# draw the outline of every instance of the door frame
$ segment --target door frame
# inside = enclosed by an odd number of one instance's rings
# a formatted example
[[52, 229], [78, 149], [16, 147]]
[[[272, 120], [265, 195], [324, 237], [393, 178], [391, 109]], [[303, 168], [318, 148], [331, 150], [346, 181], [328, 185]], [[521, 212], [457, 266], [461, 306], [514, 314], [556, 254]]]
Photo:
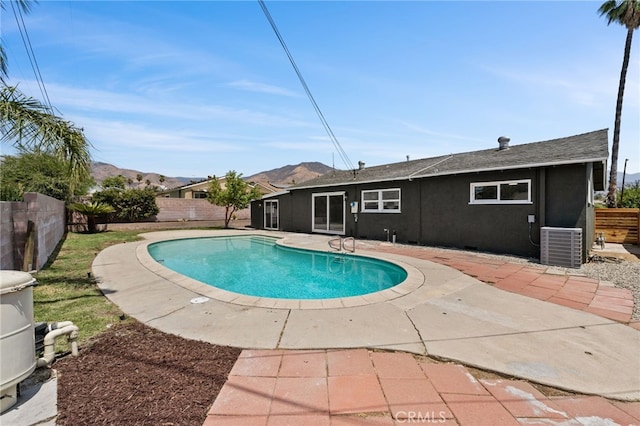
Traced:
[[[275, 200], [264, 200], [263, 219], [263, 223], [264, 229], [273, 230], [279, 230], [279, 200]], [[276, 208], [275, 210], [276, 214], [276, 227], [271, 226], [267, 226], [267, 216], [268, 204], [275, 204]], [[271, 216], [271, 221], [270, 225], [274, 224], [273, 223], [273, 216]]]
[[[311, 199], [312, 206], [311, 213], [311, 226], [312, 232], [340, 235], [345, 235], [346, 223], [346, 191], [336, 191], [334, 192], [313, 193]], [[329, 229], [331, 224], [330, 209], [331, 205], [329, 201], [331, 196], [340, 196], [342, 201], [341, 217], [342, 229], [340, 230], [333, 230]], [[315, 208], [315, 200], [320, 197], [327, 197], [326, 217], [327, 219], [325, 229], [316, 228], [315, 219], [316, 215]]]

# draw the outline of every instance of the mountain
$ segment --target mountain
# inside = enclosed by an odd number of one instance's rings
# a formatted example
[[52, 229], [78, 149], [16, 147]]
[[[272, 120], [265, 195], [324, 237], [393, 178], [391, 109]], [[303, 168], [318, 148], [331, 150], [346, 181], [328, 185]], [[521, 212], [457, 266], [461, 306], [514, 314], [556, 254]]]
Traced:
[[[636, 181], [640, 181], [640, 173], [636, 173], [632, 174], [627, 173], [625, 177], [625, 186], [627, 186], [636, 182]], [[623, 174], [623, 173], [618, 172], [617, 177], [617, 184], [620, 188], [622, 186]]]
[[98, 185], [106, 178], [121, 175], [127, 179], [131, 179], [134, 185], [138, 185], [137, 175], [143, 176], [140, 182], [140, 186], [146, 186], [146, 181], [149, 180], [151, 185], [154, 185], [159, 187], [172, 188], [182, 186], [190, 182], [194, 178], [172, 177], [165, 176], [165, 179], [161, 185], [160, 180], [161, 174], [150, 172], [145, 172], [129, 169], [121, 169], [111, 164], [99, 162], [93, 162], [91, 174]]
[[[317, 162], [304, 162], [297, 165], [289, 165], [275, 169], [258, 173], [244, 178], [248, 181], [257, 182], [267, 182], [276, 186], [285, 186], [306, 181], [319, 176], [333, 169], [321, 163]], [[159, 187], [164, 186], [166, 189], [179, 187], [194, 182], [198, 182], [207, 178], [168, 177], [164, 176], [165, 181], [161, 184], [159, 179], [161, 174], [153, 172], [143, 172], [131, 169], [121, 169], [111, 164], [99, 162], [94, 162], [92, 165], [92, 176], [99, 185], [106, 178], [121, 175], [131, 180], [133, 186], [138, 185], [137, 175], [142, 175], [139, 185], [146, 186], [147, 179], [151, 184]]]
[[249, 181], [258, 182], [267, 182], [276, 186], [288, 186], [296, 183], [300, 183], [315, 178], [334, 169], [319, 162], [304, 162], [297, 165], [289, 165], [279, 168], [255, 174], [245, 178]]

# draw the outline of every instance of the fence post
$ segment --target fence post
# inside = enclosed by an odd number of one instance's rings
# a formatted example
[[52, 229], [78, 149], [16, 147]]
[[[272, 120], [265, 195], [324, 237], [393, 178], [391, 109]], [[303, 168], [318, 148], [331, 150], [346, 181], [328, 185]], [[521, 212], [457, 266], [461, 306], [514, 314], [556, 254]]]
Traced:
[[33, 221], [29, 220], [27, 227], [26, 240], [25, 244], [24, 255], [22, 271], [28, 272], [33, 269], [33, 263], [35, 248], [35, 225]]

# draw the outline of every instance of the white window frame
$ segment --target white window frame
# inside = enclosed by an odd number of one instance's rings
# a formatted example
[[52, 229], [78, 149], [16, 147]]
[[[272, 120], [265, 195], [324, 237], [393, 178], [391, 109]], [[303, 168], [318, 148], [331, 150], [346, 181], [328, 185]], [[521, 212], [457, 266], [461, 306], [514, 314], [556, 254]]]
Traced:
[[[401, 199], [402, 197], [400, 188], [384, 188], [386, 189], [366, 190], [361, 190], [361, 213], [401, 213]], [[367, 203], [372, 203], [377, 201], [369, 200], [365, 200], [365, 193], [378, 193], [377, 202], [377, 207], [374, 209], [366, 207]], [[398, 205], [398, 209], [384, 209], [384, 203], [390, 201], [397, 201]], [[383, 194], [386, 192], [392, 192], [390, 191], [398, 192], [398, 199], [384, 199]]]
[[[518, 180], [493, 181], [489, 182], [472, 182], [470, 185], [470, 200], [469, 204], [477, 205], [496, 204], [532, 204], [531, 191], [531, 179], [522, 179]], [[514, 185], [521, 184], [526, 182], [527, 186], [527, 200], [500, 200], [500, 185]], [[496, 199], [475, 199], [476, 187], [485, 187], [488, 186], [496, 186]]]

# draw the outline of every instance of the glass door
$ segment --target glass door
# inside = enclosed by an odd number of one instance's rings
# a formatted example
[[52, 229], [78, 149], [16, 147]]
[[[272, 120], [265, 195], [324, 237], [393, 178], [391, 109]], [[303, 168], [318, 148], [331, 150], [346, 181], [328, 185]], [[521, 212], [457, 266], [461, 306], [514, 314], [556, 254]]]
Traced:
[[277, 230], [278, 228], [279, 215], [278, 210], [278, 200], [270, 200], [268, 201], [264, 201], [264, 228], [266, 229]]
[[312, 214], [313, 218], [312, 229], [313, 232], [320, 232], [334, 234], [344, 234], [345, 212], [345, 201], [344, 192], [336, 192], [332, 193], [312, 194]]

